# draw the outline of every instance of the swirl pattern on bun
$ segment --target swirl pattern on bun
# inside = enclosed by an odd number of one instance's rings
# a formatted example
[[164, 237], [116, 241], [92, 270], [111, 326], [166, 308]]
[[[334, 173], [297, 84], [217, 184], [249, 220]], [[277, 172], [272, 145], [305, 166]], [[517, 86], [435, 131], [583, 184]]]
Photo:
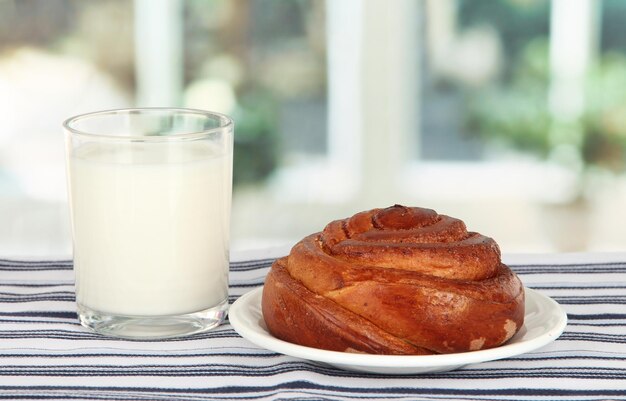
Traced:
[[270, 332], [278, 338], [297, 344], [328, 350], [377, 354], [429, 354], [462, 352], [496, 347], [507, 341], [522, 327], [524, 316], [524, 290], [521, 281], [501, 260], [499, 247], [493, 239], [467, 230], [463, 221], [427, 209], [395, 205], [385, 209], [375, 209], [359, 213], [349, 218], [330, 222], [322, 232], [308, 236], [294, 246], [289, 255], [276, 261], [267, 276], [263, 292], [262, 307], [265, 322]]

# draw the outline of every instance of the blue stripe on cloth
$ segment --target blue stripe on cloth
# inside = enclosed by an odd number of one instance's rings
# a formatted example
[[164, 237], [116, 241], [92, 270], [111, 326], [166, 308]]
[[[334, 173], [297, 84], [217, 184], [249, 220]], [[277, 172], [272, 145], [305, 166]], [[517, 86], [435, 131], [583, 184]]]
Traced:
[[[77, 322], [74, 303], [72, 262], [68, 261], [19, 261], [0, 259], [0, 399], [161, 400], [263, 400], [287, 399], [308, 400], [582, 400], [626, 400], [626, 261], [587, 263], [518, 263], [509, 265], [531, 286], [561, 303], [568, 313], [569, 325], [559, 340], [539, 350], [507, 359], [468, 366], [457, 371], [419, 375], [391, 376], [351, 372], [296, 359], [258, 348], [236, 334], [228, 323], [212, 331], [179, 339], [145, 341], [105, 338], [84, 329]], [[242, 294], [263, 284], [264, 278], [274, 259], [232, 262], [230, 272], [231, 293], [229, 299], [232, 303]]]
[[[246, 394], [250, 395], [245, 399], [267, 399], [282, 393], [293, 394], [294, 390], [303, 393], [303, 397], [289, 397], [285, 399], [312, 400], [324, 399], [335, 400], [337, 394], [342, 395], [347, 393], [352, 395], [340, 399], [387, 399], [394, 394], [394, 390], [387, 388], [374, 391], [370, 388], [356, 388], [340, 386], [326, 386], [306, 381], [298, 380], [272, 385], [238, 386], [173, 389], [166, 389], [150, 387], [74, 386], [37, 386], [29, 387], [27, 391], [38, 392], [44, 392], [54, 398], [54, 393], [60, 393], [65, 397], [73, 392], [77, 397], [85, 393], [102, 393], [103, 398], [94, 399], [127, 399], [110, 397], [123, 397], [129, 394], [146, 397], [141, 399], [156, 399], [149, 397], [169, 396], [175, 399], [242, 399], [241, 395]], [[543, 389], [531, 388], [518, 388], [514, 387], [490, 390], [473, 388], [463, 389], [448, 389], [423, 387], [420, 392], [433, 398], [411, 398], [412, 393], [408, 388], [401, 388], [392, 399], [440, 399], [445, 396], [451, 399], [492, 399], [497, 396], [503, 399], [516, 399], [510, 397], [541, 397], [533, 399], [577, 399], [569, 397], [594, 397], [584, 399], [621, 399], [625, 395], [621, 389], [582, 389], [578, 390], [550, 388]], [[4, 386], [0, 389], [8, 392], [23, 390], [17, 386]], [[204, 395], [208, 398], [194, 398]], [[5, 398], [0, 394], [0, 399]]]

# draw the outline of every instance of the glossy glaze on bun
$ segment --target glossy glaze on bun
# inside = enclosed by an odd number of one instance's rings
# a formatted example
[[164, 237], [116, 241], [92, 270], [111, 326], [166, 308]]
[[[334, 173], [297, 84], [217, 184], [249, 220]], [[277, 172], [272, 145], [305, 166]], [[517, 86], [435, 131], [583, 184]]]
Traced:
[[522, 327], [524, 315], [524, 292], [521, 280], [501, 261], [499, 247], [493, 239], [467, 230], [463, 221], [427, 209], [395, 205], [388, 208], [365, 211], [346, 219], [330, 222], [322, 232], [308, 236], [294, 246], [289, 255], [276, 261], [268, 274], [263, 291], [262, 309], [265, 322], [270, 332], [278, 338], [297, 344], [328, 350], [377, 354], [430, 354], [463, 352], [496, 347], [507, 341]]

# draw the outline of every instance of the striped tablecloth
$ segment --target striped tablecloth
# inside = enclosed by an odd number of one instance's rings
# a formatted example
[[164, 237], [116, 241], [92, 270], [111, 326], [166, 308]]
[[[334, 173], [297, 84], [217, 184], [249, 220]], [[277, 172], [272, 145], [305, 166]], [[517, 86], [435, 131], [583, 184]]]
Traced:
[[[581, 254], [504, 258], [522, 278], [526, 286], [537, 290], [561, 303], [568, 313], [569, 323], [564, 333], [557, 341], [534, 352], [507, 359], [469, 366], [452, 372], [410, 376], [388, 376], [352, 373], [277, 354], [257, 347], [237, 335], [228, 323], [210, 332], [183, 339], [163, 341], [130, 341], [105, 338], [87, 331], [78, 324], [75, 313], [72, 266], [71, 261], [36, 261], [0, 260], [0, 399], [145, 400], [256, 400], [279, 399], [315, 400], [363, 400], [378, 399], [401, 400], [626, 400], [626, 255], [598, 255]], [[263, 259], [232, 262], [231, 271], [231, 302], [244, 293], [261, 285], [273, 258], [267, 257]]]

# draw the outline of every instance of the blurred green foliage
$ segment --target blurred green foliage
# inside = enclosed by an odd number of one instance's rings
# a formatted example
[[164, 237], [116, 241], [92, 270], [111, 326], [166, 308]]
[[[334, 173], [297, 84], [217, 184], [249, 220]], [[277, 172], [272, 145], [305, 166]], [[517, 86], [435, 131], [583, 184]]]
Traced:
[[543, 157], [548, 156], [550, 149], [549, 132], [551, 124], [547, 96], [548, 87], [547, 46], [546, 41], [535, 41], [530, 43], [522, 53], [519, 62], [515, 64], [515, 68], [511, 81], [507, 83], [496, 84], [486, 88], [482, 88], [476, 93], [472, 93], [473, 101], [469, 102], [468, 120], [471, 132], [492, 140], [498, 140], [521, 150], [534, 152]]
[[[549, 35], [550, 15], [550, 0], [458, 0], [458, 22], [461, 29], [472, 26], [481, 25], [487, 25], [493, 27], [498, 34], [502, 43], [506, 44], [502, 49], [504, 58], [508, 60], [513, 59], [523, 52], [527, 44], [538, 36], [545, 36]], [[514, 68], [515, 63], [505, 62], [504, 76], [509, 77]]]
[[234, 152], [234, 162], [233, 181], [235, 186], [243, 184], [257, 183], [265, 180], [277, 166], [279, 153], [278, 121], [276, 101], [269, 91], [259, 88], [247, 89], [240, 95], [237, 107], [233, 115], [235, 123]]
[[600, 60], [593, 67], [590, 72], [586, 87], [587, 102], [582, 121], [584, 129], [584, 135], [581, 150], [583, 159], [588, 163], [595, 164], [614, 171], [626, 171], [626, 56], [622, 53], [609, 52], [604, 54]]
[[557, 148], [565, 146], [576, 151], [578, 161], [582, 168], [596, 167], [617, 172], [626, 171], [626, 56], [620, 53], [608, 52], [598, 57], [589, 70], [585, 80], [585, 108], [579, 119], [570, 122], [557, 119], [550, 111], [548, 92], [550, 82], [547, 39], [530, 41], [520, 54], [509, 81], [476, 91], [469, 102], [467, 118], [470, 131], [487, 139], [504, 143], [516, 149], [533, 153], [542, 158], [552, 158]]

